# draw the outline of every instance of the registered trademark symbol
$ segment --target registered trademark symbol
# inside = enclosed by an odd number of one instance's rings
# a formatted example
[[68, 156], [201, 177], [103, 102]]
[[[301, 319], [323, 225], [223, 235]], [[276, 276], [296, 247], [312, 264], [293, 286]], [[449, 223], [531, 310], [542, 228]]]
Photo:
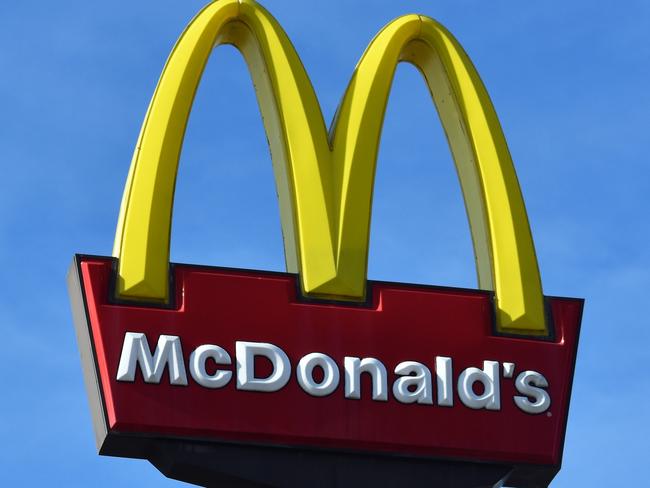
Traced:
[[547, 417], [552, 417], [552, 413], [551, 412], [547, 412]]

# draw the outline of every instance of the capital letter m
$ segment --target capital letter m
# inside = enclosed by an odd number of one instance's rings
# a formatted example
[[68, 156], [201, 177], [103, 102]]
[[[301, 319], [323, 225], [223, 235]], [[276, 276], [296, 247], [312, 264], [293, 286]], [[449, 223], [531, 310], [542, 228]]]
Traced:
[[166, 364], [169, 368], [169, 378], [172, 385], [188, 385], [180, 339], [178, 336], [160, 335], [154, 354], [151, 353], [146, 336], [142, 333], [126, 332], [117, 373], [117, 381], [135, 382], [136, 366], [140, 364], [140, 370], [146, 383], [160, 383]]

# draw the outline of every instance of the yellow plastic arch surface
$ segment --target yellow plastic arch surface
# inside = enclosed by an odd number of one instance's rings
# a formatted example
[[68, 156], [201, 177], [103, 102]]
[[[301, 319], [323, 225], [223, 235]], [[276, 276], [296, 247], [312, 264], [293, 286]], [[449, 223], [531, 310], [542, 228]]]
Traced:
[[188, 26], [171, 53], [154, 94], [137, 143], [122, 202], [113, 255], [119, 258], [117, 293], [123, 299], [167, 302], [171, 221], [176, 173], [186, 125], [203, 69], [215, 44], [232, 44], [242, 52], [253, 79], [270, 146], [280, 203], [287, 269], [300, 274], [302, 291], [310, 296], [363, 301], [365, 293], [372, 195], [378, 146], [388, 98], [397, 62], [412, 62], [422, 73], [438, 110], [451, 148], [464, 195], [472, 234], [480, 288], [495, 290], [498, 329], [503, 332], [540, 335], [548, 334], [540, 276], [524, 204], [508, 148], [491, 101], [473, 65], [454, 37], [433, 19], [407, 14], [389, 23], [370, 44], [356, 68], [329, 134], [310, 80], [283, 29], [267, 11], [251, 0], [220, 0], [205, 7]]

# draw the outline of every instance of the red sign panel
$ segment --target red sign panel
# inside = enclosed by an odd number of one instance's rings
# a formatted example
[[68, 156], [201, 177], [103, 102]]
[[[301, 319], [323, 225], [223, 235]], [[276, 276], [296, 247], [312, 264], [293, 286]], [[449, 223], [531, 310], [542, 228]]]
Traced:
[[[493, 333], [493, 306], [491, 294], [479, 291], [386, 283], [369, 283], [371, 298], [365, 306], [309, 302], [298, 296], [295, 275], [180, 265], [173, 266], [175, 303], [172, 309], [112, 302], [113, 259], [80, 256], [78, 269], [103, 409], [108, 434], [150, 434], [161, 437], [349, 450], [493, 462], [560, 465], [582, 305], [581, 299], [547, 298], [555, 336], [552, 340], [498, 336]], [[229, 358], [198, 354], [205, 345], [219, 346]], [[274, 363], [270, 356], [279, 350], [282, 358]], [[160, 340], [162, 335], [168, 339], [167, 347]]]

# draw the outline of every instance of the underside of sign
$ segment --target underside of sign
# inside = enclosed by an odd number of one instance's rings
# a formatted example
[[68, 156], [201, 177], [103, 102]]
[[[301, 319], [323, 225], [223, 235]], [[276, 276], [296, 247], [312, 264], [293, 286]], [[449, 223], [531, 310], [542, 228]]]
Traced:
[[302, 298], [295, 274], [180, 265], [172, 265], [171, 303], [165, 306], [115, 300], [115, 259], [77, 255], [69, 273], [69, 284], [76, 329], [92, 411], [98, 448], [101, 454], [147, 459], [169, 477], [208, 486], [354, 486], [365, 484], [466, 487], [487, 486], [546, 487], [560, 467], [582, 306], [581, 299], [546, 298], [554, 336], [546, 339], [504, 336], [496, 333], [491, 292], [369, 281], [369, 300], [361, 304], [325, 302]]

